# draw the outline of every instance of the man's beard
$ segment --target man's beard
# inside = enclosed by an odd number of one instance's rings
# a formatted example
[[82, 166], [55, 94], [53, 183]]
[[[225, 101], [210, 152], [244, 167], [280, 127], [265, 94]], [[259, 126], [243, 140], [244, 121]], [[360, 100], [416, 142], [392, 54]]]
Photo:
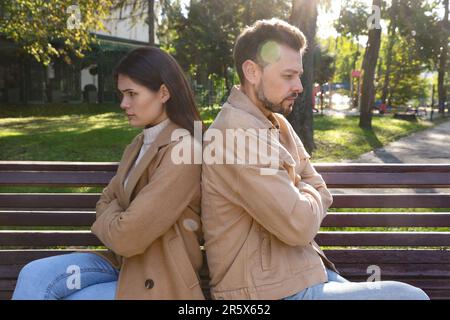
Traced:
[[279, 113], [283, 114], [285, 116], [289, 115], [291, 113], [293, 106], [295, 102], [296, 101], [292, 100], [292, 108], [284, 108], [282, 104], [288, 99], [293, 99], [297, 98], [298, 94], [294, 92], [289, 95], [288, 97], [284, 98], [281, 102], [277, 103], [274, 103], [269, 100], [266, 96], [263, 88], [262, 83], [256, 87], [256, 91], [257, 97], [262, 103], [264, 107], [268, 110], [272, 112]]

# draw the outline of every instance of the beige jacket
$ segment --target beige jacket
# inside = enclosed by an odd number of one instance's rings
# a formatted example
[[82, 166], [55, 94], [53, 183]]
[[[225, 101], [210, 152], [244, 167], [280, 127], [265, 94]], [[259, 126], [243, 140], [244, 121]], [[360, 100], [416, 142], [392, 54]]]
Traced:
[[199, 244], [201, 237], [200, 204], [200, 189], [201, 165], [189, 164], [174, 164], [171, 159], [171, 151], [179, 142], [194, 138], [187, 132], [177, 141], [171, 141], [171, 133], [180, 126], [171, 122], [159, 135], [137, 165], [131, 171], [125, 190], [123, 184], [127, 173], [134, 164], [143, 142], [143, 133], [139, 134], [125, 150], [116, 175], [104, 190], [97, 204], [96, 211], [96, 220], [91, 229], [110, 251], [103, 255], [114, 265], [120, 268], [116, 299], [204, 299], [198, 276], [198, 272], [202, 264], [202, 256]]
[[[272, 114], [270, 121], [236, 86], [209, 130], [225, 132], [225, 129], [269, 129], [275, 133], [279, 130], [280, 140], [272, 138], [265, 141], [257, 137], [258, 143], [275, 145], [279, 146], [279, 165], [272, 175], [262, 175], [260, 170], [268, 165], [248, 163], [240, 164], [219, 164], [203, 163], [202, 172], [202, 221], [208, 265], [210, 273], [212, 297], [216, 299], [280, 299], [296, 293], [308, 287], [328, 281], [325, 266], [337, 271], [313, 240], [333, 200], [323, 180], [310, 163], [309, 156], [300, 140], [287, 120], [279, 114]], [[212, 143], [212, 139], [204, 142], [205, 149]], [[248, 143], [245, 150], [250, 153]], [[225, 142], [223, 147], [229, 151]], [[204, 139], [208, 139], [208, 131]]]

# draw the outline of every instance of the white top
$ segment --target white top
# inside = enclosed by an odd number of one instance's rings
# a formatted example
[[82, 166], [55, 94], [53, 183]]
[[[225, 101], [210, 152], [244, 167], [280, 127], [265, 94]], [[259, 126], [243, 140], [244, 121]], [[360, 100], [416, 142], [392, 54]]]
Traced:
[[124, 182], [124, 188], [125, 188], [129, 178], [130, 174], [134, 167], [136, 167], [139, 162], [144, 155], [161, 132], [169, 123], [169, 119], [167, 117], [167, 119], [154, 126], [147, 128], [143, 130], [144, 137], [143, 144], [140, 150], [140, 152], [135, 162], [133, 167], [130, 169]]

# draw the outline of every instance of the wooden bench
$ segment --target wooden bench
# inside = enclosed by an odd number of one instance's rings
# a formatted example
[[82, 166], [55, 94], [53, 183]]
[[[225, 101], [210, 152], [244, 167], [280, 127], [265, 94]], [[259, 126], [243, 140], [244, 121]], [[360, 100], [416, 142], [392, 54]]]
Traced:
[[[450, 236], [450, 194], [438, 192], [433, 188], [450, 188], [450, 165], [320, 164], [316, 166], [335, 196], [332, 208], [383, 208], [385, 212], [330, 212], [321, 226], [338, 228], [351, 227], [365, 228], [384, 227], [407, 227], [448, 228], [437, 231], [394, 231], [390, 230], [372, 231], [361, 230], [351, 231], [345, 230], [321, 231], [316, 239], [344, 277], [354, 281], [366, 281], [372, 274], [374, 264], [381, 272], [381, 280], [394, 280], [403, 281], [422, 288], [434, 299], [450, 299]], [[89, 246], [101, 246], [100, 242], [88, 229], [95, 219], [94, 209], [99, 193], [56, 193], [57, 187], [104, 187], [117, 170], [117, 163], [31, 162], [7, 162], [0, 162], [0, 188], [40, 186], [56, 188], [52, 193], [0, 193], [0, 292], [0, 299], [10, 299], [19, 271], [25, 264], [35, 259], [69, 252]], [[389, 212], [388, 208], [440, 208], [442, 212]], [[208, 295], [208, 271], [205, 265], [201, 273], [201, 279], [204, 290]], [[428, 188], [428, 193], [413, 192], [403, 193], [393, 188]], [[85, 230], [69, 230], [75, 227]]]
[[426, 107], [408, 107], [405, 106], [401, 107], [395, 107], [393, 108], [394, 112], [394, 119], [408, 120], [411, 121], [417, 121], [417, 118], [426, 119], [427, 117], [427, 111]]

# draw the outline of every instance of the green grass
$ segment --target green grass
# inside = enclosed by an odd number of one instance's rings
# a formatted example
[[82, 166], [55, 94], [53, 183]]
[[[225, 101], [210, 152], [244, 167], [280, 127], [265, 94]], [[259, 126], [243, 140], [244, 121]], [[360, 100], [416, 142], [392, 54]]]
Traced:
[[[87, 104], [74, 105], [3, 106], [0, 109], [0, 160], [70, 161], [119, 161], [125, 147], [140, 130], [131, 127], [118, 106], [114, 104], [91, 105]], [[356, 159], [362, 154], [373, 150], [414, 132], [428, 128], [435, 124], [426, 121], [412, 122], [394, 119], [390, 117], [373, 117], [373, 131], [367, 131], [358, 127], [358, 117], [330, 117], [316, 116], [314, 119], [315, 141], [318, 148], [313, 153], [313, 161], [318, 162], [337, 162], [347, 159]], [[220, 109], [220, 105], [209, 107], [201, 108], [201, 116], [206, 125], [210, 125]]]
[[104, 189], [101, 187], [52, 187], [54, 188], [48, 187], [4, 187], [0, 186], [0, 192], [19, 193], [25, 193], [23, 192], [30, 193], [99, 193]]
[[50, 106], [8, 107], [2, 107], [0, 113], [0, 140], [1, 160], [84, 161], [119, 161], [124, 148], [139, 131], [129, 126], [119, 107], [111, 105], [48, 105]]
[[356, 159], [363, 154], [418, 131], [429, 128], [442, 121], [431, 123], [433, 122], [419, 120], [418, 122], [412, 122], [404, 120], [393, 119], [392, 117], [374, 117], [372, 121], [373, 131], [361, 129], [358, 125], [359, 121], [359, 117], [332, 117], [316, 116], [314, 119], [314, 137], [317, 148], [313, 153], [313, 158], [315, 162], [338, 162], [345, 160]]

